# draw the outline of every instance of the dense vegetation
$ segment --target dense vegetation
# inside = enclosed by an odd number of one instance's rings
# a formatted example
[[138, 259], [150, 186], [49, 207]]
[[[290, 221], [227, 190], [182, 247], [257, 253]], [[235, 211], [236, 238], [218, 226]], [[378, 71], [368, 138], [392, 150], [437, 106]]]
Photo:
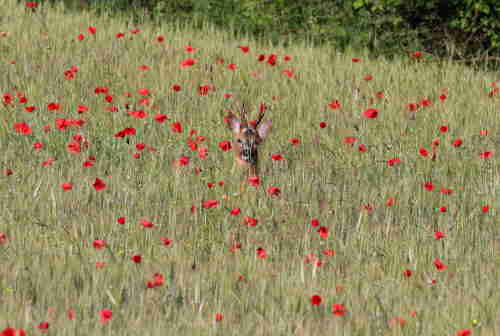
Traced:
[[420, 49], [435, 56], [450, 57], [472, 61], [481, 59], [499, 61], [491, 55], [500, 55], [500, 2], [496, 0], [452, 0], [448, 1], [434, 0], [313, 0], [163, 0], [109, 0], [105, 1], [87, 0], [64, 0], [72, 8], [95, 8], [99, 10], [132, 17], [136, 20], [150, 20], [158, 22], [171, 22], [174, 18], [183, 22], [210, 22], [220, 26], [274, 41], [308, 39], [318, 43], [328, 42], [339, 48], [369, 48], [373, 54], [391, 55], [405, 53], [409, 50]]

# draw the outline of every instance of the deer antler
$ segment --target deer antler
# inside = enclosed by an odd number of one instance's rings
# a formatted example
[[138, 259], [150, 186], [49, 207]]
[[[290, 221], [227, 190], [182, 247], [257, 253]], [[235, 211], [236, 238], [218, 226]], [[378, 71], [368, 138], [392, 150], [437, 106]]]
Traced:
[[247, 114], [245, 106], [245, 105], [243, 102], [240, 116], [241, 117], [240, 120], [241, 124], [243, 127], [247, 127], [248, 124], [247, 119]]
[[265, 108], [260, 108], [256, 122], [255, 128], [256, 127], [259, 125], [263, 118], [265, 114]]

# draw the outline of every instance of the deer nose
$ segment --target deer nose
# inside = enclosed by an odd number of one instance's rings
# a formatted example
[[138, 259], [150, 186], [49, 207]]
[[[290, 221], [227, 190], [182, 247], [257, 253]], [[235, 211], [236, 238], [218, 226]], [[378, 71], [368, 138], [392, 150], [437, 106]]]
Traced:
[[253, 140], [249, 140], [241, 143], [241, 158], [245, 161], [252, 163], [256, 160], [256, 156], [255, 143]]
[[243, 151], [249, 151], [251, 152], [254, 146], [254, 143], [250, 141], [247, 141], [242, 143], [242, 147]]

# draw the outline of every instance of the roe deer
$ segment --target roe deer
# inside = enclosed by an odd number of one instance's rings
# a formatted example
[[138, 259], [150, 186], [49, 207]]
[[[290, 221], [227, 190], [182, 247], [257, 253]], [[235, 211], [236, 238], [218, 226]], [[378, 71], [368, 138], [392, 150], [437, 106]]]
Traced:
[[262, 122], [265, 113], [263, 108], [260, 110], [257, 120], [253, 122], [248, 122], [244, 103], [243, 103], [239, 119], [231, 110], [224, 119], [226, 124], [232, 131], [234, 135], [234, 141], [233, 141], [235, 156], [235, 164], [236, 168], [242, 171], [242, 178], [240, 191], [243, 192], [246, 184], [248, 184], [250, 179], [259, 177], [258, 147], [263, 141], [269, 132], [272, 125], [270, 120]]

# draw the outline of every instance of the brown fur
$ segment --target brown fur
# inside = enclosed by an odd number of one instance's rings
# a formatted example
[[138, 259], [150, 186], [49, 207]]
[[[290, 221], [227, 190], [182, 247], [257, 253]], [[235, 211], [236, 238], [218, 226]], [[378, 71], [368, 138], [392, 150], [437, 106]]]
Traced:
[[255, 177], [259, 177], [259, 170], [258, 147], [263, 141], [270, 129], [271, 125], [271, 121], [267, 121], [261, 124], [264, 114], [263, 110], [260, 112], [255, 123], [249, 123], [247, 120], [244, 104], [239, 119], [231, 110], [225, 118], [225, 120], [229, 128], [233, 131], [234, 136], [233, 147], [234, 145], [235, 163], [235, 167], [242, 172], [241, 190], [242, 192], [248, 183], [249, 178]]

